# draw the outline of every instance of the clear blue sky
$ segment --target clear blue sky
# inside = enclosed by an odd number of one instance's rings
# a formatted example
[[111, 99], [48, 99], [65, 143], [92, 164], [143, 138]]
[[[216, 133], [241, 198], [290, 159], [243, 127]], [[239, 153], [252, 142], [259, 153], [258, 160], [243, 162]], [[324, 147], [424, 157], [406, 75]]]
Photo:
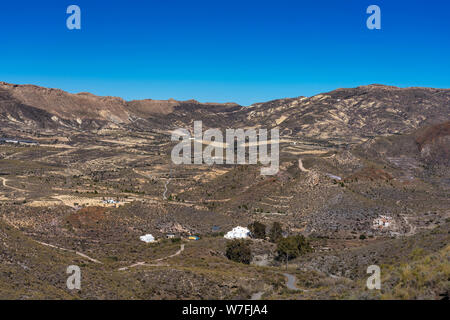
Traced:
[[[233, 101], [244, 105], [276, 98], [311, 95], [341, 87], [350, 87], [374, 83], [404, 86], [450, 87], [450, 1], [424, 0], [321, 0], [309, 1], [219, 0], [197, 1], [160, 0], [124, 1], [77, 0], [64, 1], [31, 0], [27, 1], [3, 1], [0, 5], [0, 81], [23, 84], [29, 83], [76, 92], [88, 91], [100, 95], [113, 95], [129, 99], [196, 99], [200, 101]], [[66, 8], [72, 4], [80, 5], [82, 13], [82, 29], [71, 31], [66, 28]], [[366, 26], [366, 8], [373, 3], [381, 7], [382, 14], [382, 30], [368, 30]]]

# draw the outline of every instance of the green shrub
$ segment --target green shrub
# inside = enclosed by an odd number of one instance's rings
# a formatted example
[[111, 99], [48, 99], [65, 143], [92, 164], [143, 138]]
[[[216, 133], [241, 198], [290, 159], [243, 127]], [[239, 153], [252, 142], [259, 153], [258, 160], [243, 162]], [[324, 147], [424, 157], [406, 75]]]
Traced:
[[304, 236], [300, 235], [291, 236], [284, 238], [279, 239], [277, 246], [278, 259], [287, 259], [287, 260], [295, 258], [301, 255], [313, 251], [308, 241]]
[[249, 229], [253, 238], [261, 239], [265, 239], [266, 235], [266, 225], [257, 221], [254, 221], [254, 222], [249, 225], [248, 224], [248, 229]]
[[269, 235], [270, 239], [270, 241], [275, 243], [280, 239], [282, 238], [282, 228], [280, 223], [278, 222], [274, 222], [272, 225]]
[[236, 239], [231, 241], [227, 243], [226, 252], [226, 257], [231, 260], [237, 262], [246, 264], [250, 264], [252, 256], [250, 247], [248, 241]]

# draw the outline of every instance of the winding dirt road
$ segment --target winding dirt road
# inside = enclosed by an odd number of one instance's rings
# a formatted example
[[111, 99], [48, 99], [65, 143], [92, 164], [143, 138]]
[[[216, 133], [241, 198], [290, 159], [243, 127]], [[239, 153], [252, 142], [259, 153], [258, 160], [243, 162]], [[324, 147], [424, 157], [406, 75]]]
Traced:
[[92, 262], [99, 264], [103, 264], [103, 263], [93, 258], [92, 258], [85, 254], [77, 251], [60, 247], [46, 243], [35, 240], [34, 240], [35, 242], [40, 244], [46, 246], [64, 251], [68, 252], [72, 252]]
[[183, 244], [181, 244], [180, 249], [175, 253], [171, 255], [161, 258], [154, 260], [156, 263], [137, 262], [137, 263], [131, 265], [126, 267], [122, 267], [117, 270], [121, 271], [128, 270], [128, 269], [133, 268], [139, 266], [163, 266], [165, 265], [160, 263], [160, 262], [167, 259], [180, 255], [184, 250], [185, 249], [185, 245]]
[[310, 170], [305, 169], [302, 162], [302, 159], [299, 159], [298, 161], [298, 165], [299, 169], [303, 172], [309, 172]]
[[409, 235], [414, 235], [416, 232], [416, 228], [417, 230], [416, 226], [415, 226], [409, 222], [409, 217], [404, 216], [401, 218], [403, 218], [406, 224], [409, 228], [410, 230], [404, 235], [411, 236]]
[[[181, 244], [180, 248], [178, 251], [171, 255], [154, 260], [155, 263], [138, 262], [129, 266], [120, 268], [117, 270], [122, 271], [139, 266], [161, 266], [165, 265], [161, 263], [161, 261], [180, 255], [184, 250], [186, 245], [182, 244]], [[74, 253], [92, 262], [99, 264], [103, 264], [102, 262], [91, 257], [81, 252], [56, 246], [54, 245], [34, 240], [35, 242], [45, 246], [49, 247], [63, 251], [70, 252]]]
[[[301, 289], [296, 286], [297, 279], [294, 275], [287, 273], [283, 273], [283, 277], [284, 275], [286, 278], [286, 287], [291, 290], [296, 291], [300, 291], [307, 292], [308, 290]], [[250, 300], [259, 300], [263, 297], [261, 296], [265, 293], [262, 291], [258, 291], [260, 292], [253, 293], [251, 296]]]
[[297, 280], [295, 276], [291, 274], [285, 273], [282, 274], [286, 277], [286, 284], [287, 288], [291, 290], [297, 291], [301, 290], [296, 286], [296, 282]]
[[2, 178], [2, 185], [7, 188], [11, 188], [10, 189], [22, 192], [26, 192], [26, 190], [21, 189], [7, 185], [6, 183], [8, 180], [6, 178], [0, 177], [1, 180]]

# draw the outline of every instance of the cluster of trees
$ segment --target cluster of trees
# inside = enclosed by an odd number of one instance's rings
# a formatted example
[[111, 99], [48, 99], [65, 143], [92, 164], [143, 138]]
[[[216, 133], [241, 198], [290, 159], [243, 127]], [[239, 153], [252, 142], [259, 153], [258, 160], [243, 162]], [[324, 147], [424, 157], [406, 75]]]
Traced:
[[[288, 260], [296, 258], [301, 255], [313, 251], [307, 239], [303, 235], [298, 235], [283, 237], [283, 231], [280, 222], [274, 222], [268, 234], [266, 234], [266, 225], [257, 221], [255, 221], [248, 226], [253, 238], [264, 239], [268, 236], [270, 241], [277, 244], [277, 259], [286, 261], [287, 265]], [[227, 244], [226, 253], [227, 258], [233, 261], [248, 264], [251, 262], [252, 254], [249, 241], [236, 239], [231, 241]]]
[[281, 240], [283, 231], [280, 223], [278, 222], [274, 222], [268, 234], [266, 232], [266, 225], [260, 222], [256, 221], [247, 226], [250, 231], [253, 238], [260, 239], [264, 239], [268, 236], [270, 241], [274, 243], [277, 243], [280, 238]]

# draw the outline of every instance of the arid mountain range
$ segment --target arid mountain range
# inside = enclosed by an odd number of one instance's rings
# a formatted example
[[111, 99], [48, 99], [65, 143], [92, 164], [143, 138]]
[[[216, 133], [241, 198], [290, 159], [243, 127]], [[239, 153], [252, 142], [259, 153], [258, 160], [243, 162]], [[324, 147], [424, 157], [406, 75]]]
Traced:
[[[311, 97], [287, 98], [245, 106], [232, 103], [201, 103], [196, 101], [154, 100], [127, 101], [116, 97], [101, 97], [86, 93], [71, 94], [61, 90], [0, 82], [0, 298], [89, 299], [222, 299], [227, 298], [324, 299], [438, 299], [449, 295], [450, 169], [450, 89], [408, 88], [374, 85], [336, 90]], [[261, 176], [260, 165], [174, 165], [169, 157], [176, 142], [171, 141], [171, 131], [177, 128], [192, 130], [196, 120], [203, 121], [203, 129], [278, 128], [280, 133], [280, 170], [275, 176]], [[250, 239], [253, 262], [249, 265], [230, 261], [225, 254], [228, 241], [222, 236], [236, 226], [246, 226], [255, 221], [263, 223], [270, 231], [274, 222], [280, 223], [285, 236], [302, 234], [310, 241], [313, 251], [289, 261], [287, 271], [277, 252], [277, 244], [265, 239]], [[381, 290], [370, 291], [365, 287], [367, 266], [381, 265], [383, 282]], [[83, 274], [82, 290], [68, 291], [66, 267], [73, 264], [81, 266]], [[151, 234], [159, 241], [148, 244], [139, 240], [143, 234]], [[296, 280], [298, 290], [286, 285], [286, 272]], [[201, 239], [190, 241], [187, 235], [196, 235]]]
[[30, 85], [16, 85], [0, 82], [1, 116], [6, 120], [21, 122], [30, 127], [42, 128], [48, 126], [72, 124], [76, 128], [83, 127], [84, 122], [100, 128], [113, 124], [118, 125], [146, 124], [153, 125], [165, 119], [164, 123], [169, 129], [181, 123], [188, 124], [194, 120], [203, 120], [208, 126], [231, 127], [271, 127], [278, 126], [285, 135], [307, 137], [321, 140], [332, 139], [338, 136], [365, 137], [372, 137], [377, 135], [401, 133], [422, 127], [427, 124], [438, 123], [448, 120], [449, 113], [450, 89], [410, 88], [405, 89], [380, 85], [372, 85], [349, 89], [340, 89], [311, 97], [302, 97], [276, 100], [263, 103], [256, 103], [248, 107], [243, 107], [233, 103], [200, 103], [194, 100], [183, 101], [169, 100], [142, 100], [126, 101], [117, 97], [101, 97], [86, 93], [71, 94], [58, 89], [51, 89]]

